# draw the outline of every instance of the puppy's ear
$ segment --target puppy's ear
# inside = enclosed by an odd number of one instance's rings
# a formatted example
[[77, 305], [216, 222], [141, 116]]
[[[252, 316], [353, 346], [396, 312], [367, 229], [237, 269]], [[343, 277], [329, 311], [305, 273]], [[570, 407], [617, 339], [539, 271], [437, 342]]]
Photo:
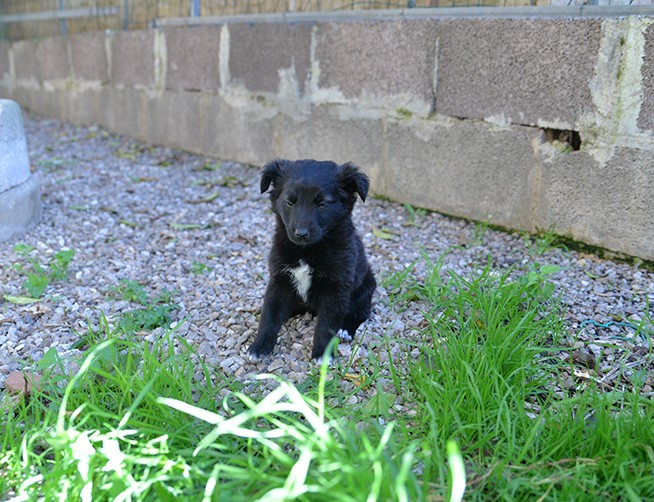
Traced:
[[267, 191], [272, 183], [274, 187], [277, 185], [284, 171], [283, 168], [283, 160], [276, 159], [271, 161], [264, 166], [261, 180], [260, 185], [261, 194]]
[[364, 173], [360, 171], [358, 167], [351, 163], [346, 163], [340, 166], [340, 171], [338, 175], [338, 179], [341, 187], [349, 193], [354, 194], [358, 194], [361, 200], [365, 202], [368, 192], [370, 184], [369, 178]]

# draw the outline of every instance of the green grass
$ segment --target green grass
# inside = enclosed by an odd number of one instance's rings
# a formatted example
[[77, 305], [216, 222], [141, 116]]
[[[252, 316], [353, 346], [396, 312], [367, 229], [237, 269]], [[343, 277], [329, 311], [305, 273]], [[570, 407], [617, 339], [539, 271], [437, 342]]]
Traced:
[[[423, 308], [424, 326], [394, 342], [406, 345], [405, 357], [383, 364], [373, 355], [364, 361], [343, 360], [330, 369], [324, 365], [309, 372], [304, 381], [295, 386], [275, 376], [263, 375], [246, 386], [205, 365], [172, 327], [155, 343], [136, 338], [124, 326], [101, 319], [100, 330], [86, 334], [88, 347], [76, 373], [68, 377], [56, 349], [49, 350], [35, 369], [45, 373], [43, 387], [29, 398], [4, 398], [0, 423], [0, 499], [23, 493], [26, 499], [59, 500], [222, 500], [379, 501], [459, 500], [465, 485], [465, 500], [644, 500], [654, 498], [654, 404], [634, 387], [604, 391], [588, 383], [567, 394], [554, 391], [558, 374], [571, 364], [561, 362], [562, 313], [549, 278], [558, 268], [534, 265], [530, 272], [496, 272], [489, 266], [469, 278], [442, 271], [440, 262], [428, 263], [426, 273], [419, 276], [415, 265], [385, 278], [384, 284], [396, 308], [417, 300]], [[147, 310], [166, 303], [170, 298], [153, 299], [136, 283], [124, 281], [113, 291], [118, 297], [139, 303]], [[405, 414], [390, 405], [399, 401], [410, 409]], [[360, 398], [356, 405], [346, 404], [354, 393]], [[370, 386], [365, 399], [358, 390]]]
[[405, 202], [404, 207], [408, 214], [407, 221], [404, 226], [420, 226], [425, 217], [427, 210], [420, 208], [416, 208], [411, 205]]
[[117, 285], [111, 287], [109, 293], [111, 297], [137, 303], [144, 306], [147, 305], [150, 299], [149, 295], [143, 286], [136, 281], [125, 279], [121, 279]]
[[[116, 338], [105, 323], [104, 340], [91, 348], [80, 369], [63, 390], [58, 384], [65, 379], [51, 374], [45, 387], [30, 399], [14, 405], [0, 432], [0, 473], [0, 494], [21, 493], [49, 500], [67, 498], [74, 500], [285, 500], [332, 500], [335, 492], [341, 500], [358, 500], [366, 492], [376, 500], [415, 500], [420, 490], [416, 476], [411, 472], [413, 449], [388, 449], [395, 428], [372, 426], [365, 435], [357, 434], [357, 424], [342, 420], [327, 408], [325, 390], [327, 367], [321, 368], [317, 399], [304, 396], [293, 386], [280, 380], [277, 388], [258, 401], [236, 390], [239, 386], [207, 368], [201, 362], [191, 363], [191, 349], [171, 333], [157, 344], [149, 345]], [[220, 387], [234, 390], [227, 397], [216, 402]], [[194, 375], [199, 369], [204, 381], [199, 386]], [[182, 345], [182, 351], [173, 350], [174, 341]]]
[[117, 286], [112, 287], [109, 292], [112, 297], [141, 305], [142, 306], [122, 313], [116, 324], [118, 330], [128, 334], [143, 330], [149, 331], [159, 327], [169, 326], [173, 321], [173, 313], [178, 309], [178, 305], [174, 304], [172, 300], [172, 293], [165, 289], [157, 296], [152, 299], [143, 286], [132, 280], [122, 279]]
[[204, 263], [196, 261], [193, 261], [190, 268], [191, 273], [195, 275], [200, 275], [211, 272], [212, 270], [213, 269]]
[[468, 467], [468, 500], [535, 500], [545, 495], [552, 500], [614, 499], [617, 493], [622, 498], [636, 500], [652, 498], [654, 494], [654, 404], [650, 398], [642, 397], [638, 388], [603, 393], [596, 387], [581, 388], [573, 395], [564, 397], [553, 391], [562, 363], [553, 356], [564, 331], [560, 309], [547, 278], [557, 268], [542, 266], [513, 279], [509, 273], [497, 274], [487, 266], [480, 275], [467, 279], [455, 274], [443, 278], [438, 265], [432, 265], [426, 279], [419, 282], [402, 272], [386, 280], [398, 300], [423, 300], [428, 307], [424, 313], [430, 327], [422, 332], [421, 357], [404, 368], [395, 368], [397, 383], [410, 390], [412, 399], [422, 412], [411, 426], [412, 435], [420, 437], [425, 459], [425, 478], [435, 482], [436, 496], [446, 479], [443, 445], [452, 437], [459, 443]]
[[43, 260], [39, 255], [34, 256], [32, 247], [22, 244], [18, 244], [14, 246], [14, 252], [24, 261], [19, 261], [13, 264], [15, 270], [26, 277], [22, 284], [31, 299], [37, 299], [44, 295], [49, 285], [54, 282], [65, 281], [68, 277], [68, 268], [75, 255], [75, 250], [62, 250], [58, 251], [48, 260]]

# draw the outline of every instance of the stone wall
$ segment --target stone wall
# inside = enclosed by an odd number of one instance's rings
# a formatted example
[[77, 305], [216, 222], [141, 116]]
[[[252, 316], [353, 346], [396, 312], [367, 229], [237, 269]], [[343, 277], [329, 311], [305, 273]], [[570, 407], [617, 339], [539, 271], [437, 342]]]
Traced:
[[654, 261], [654, 19], [645, 17], [602, 18], [385, 18], [381, 19], [324, 21], [319, 17], [296, 22], [236, 23], [109, 33], [101, 32], [0, 44], [0, 96], [13, 99], [34, 112], [83, 124], [94, 124], [147, 141], [259, 165], [274, 157], [327, 159], [356, 162], [371, 176], [373, 191], [394, 199], [449, 214], [528, 231], [553, 228], [563, 236]]

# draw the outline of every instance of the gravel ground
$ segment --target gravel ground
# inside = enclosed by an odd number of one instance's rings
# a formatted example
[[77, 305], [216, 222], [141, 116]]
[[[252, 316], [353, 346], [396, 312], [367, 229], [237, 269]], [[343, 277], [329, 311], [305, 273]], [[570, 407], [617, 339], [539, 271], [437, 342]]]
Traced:
[[[283, 329], [273, 355], [255, 364], [247, 360], [246, 349], [254, 337], [267, 279], [267, 257], [273, 220], [267, 197], [260, 194], [257, 168], [148, 145], [95, 128], [85, 128], [26, 114], [25, 123], [32, 165], [41, 183], [44, 212], [40, 225], [12, 242], [0, 243], [0, 388], [6, 374], [38, 360], [52, 346], [61, 354], [76, 354], [70, 346], [105, 314], [112, 320], [136, 305], [112, 298], [111, 291], [122, 280], [138, 281], [153, 298], [167, 289], [180, 308], [174, 314], [176, 321], [185, 320], [178, 330], [208, 363], [243, 382], [255, 372], [273, 372], [301, 382], [312, 365], [309, 361], [314, 320], [308, 315], [292, 319]], [[642, 391], [652, 393], [652, 352], [643, 336], [634, 337], [635, 330], [622, 321], [638, 324], [643, 318], [652, 330], [648, 302], [654, 305], [654, 273], [641, 266], [602, 259], [593, 255], [553, 247], [537, 254], [541, 241], [433, 213], [418, 214], [414, 219], [403, 205], [372, 198], [355, 208], [355, 218], [378, 279], [404, 267], [420, 256], [421, 248], [435, 260], [447, 250], [443, 268], [465, 274], [484, 268], [490, 255], [494, 267], [526, 269], [535, 262], [562, 267], [553, 278], [566, 306], [565, 322], [570, 334], [568, 343], [578, 349], [573, 358], [576, 370], [558, 377], [561, 388], [589, 377], [601, 380], [607, 385], [629, 385], [624, 376], [618, 374], [616, 361], [622, 361], [649, 378]], [[390, 306], [387, 292], [381, 286], [375, 297], [372, 318], [359, 333], [359, 344], [338, 347], [344, 360], [355, 350], [353, 372], [374, 351], [383, 363], [390, 355], [403, 351], [400, 340], [413, 337], [423, 318], [419, 303], [397, 312]], [[2, 296], [25, 296], [24, 277], [14, 266], [29, 259], [20, 255], [17, 244], [33, 247], [29, 257], [46, 264], [61, 249], [76, 250], [69, 269], [69, 278], [50, 285], [40, 303], [21, 305], [3, 300]], [[139, 334], [149, 340], [161, 335], [162, 329]]]

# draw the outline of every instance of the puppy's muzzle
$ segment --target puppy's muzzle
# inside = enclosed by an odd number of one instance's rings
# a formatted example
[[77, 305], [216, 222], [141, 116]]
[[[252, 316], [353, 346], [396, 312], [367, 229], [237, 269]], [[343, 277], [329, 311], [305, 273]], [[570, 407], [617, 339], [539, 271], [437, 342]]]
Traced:
[[294, 235], [297, 240], [300, 241], [308, 241], [310, 237], [310, 231], [306, 228], [296, 228], [294, 231]]

